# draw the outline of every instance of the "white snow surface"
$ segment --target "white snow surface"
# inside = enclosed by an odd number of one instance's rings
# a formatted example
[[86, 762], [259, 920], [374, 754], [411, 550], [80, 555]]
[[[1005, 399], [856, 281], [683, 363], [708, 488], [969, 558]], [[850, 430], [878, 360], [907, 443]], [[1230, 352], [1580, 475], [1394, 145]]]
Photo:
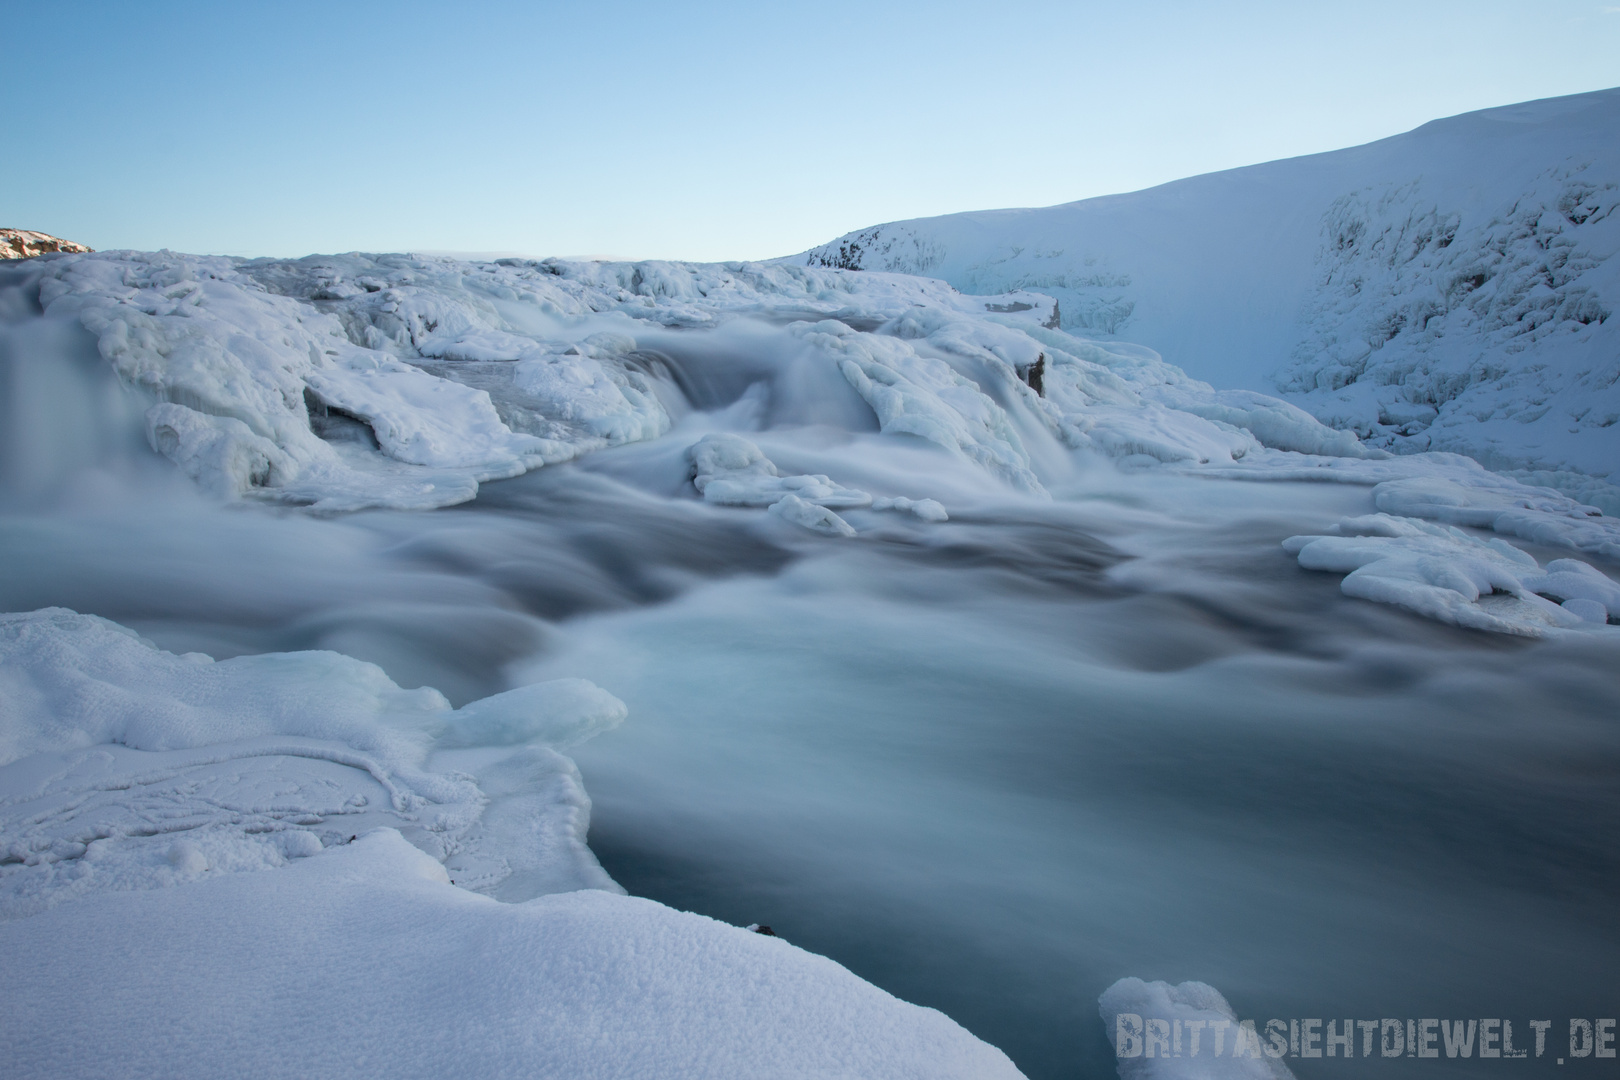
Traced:
[[1372, 446], [1403, 452], [1441, 450], [1471, 455], [1489, 466], [1545, 474], [1538, 479], [1620, 515], [1620, 319], [1620, 214], [1620, 88], [1496, 108], [1435, 121], [1408, 133], [1354, 148], [1190, 178], [1151, 189], [1044, 208], [974, 212], [897, 222], [859, 230], [784, 262], [933, 276], [972, 294], [1034, 289], [1060, 301], [1062, 328], [1078, 336], [1138, 341], [1200, 378], [1227, 389], [1275, 387], [1292, 403]]
[[449, 885], [444, 866], [381, 826], [349, 844], [314, 854], [274, 873], [195, 879], [159, 893], [91, 897], [0, 928], [0, 969], [10, 1002], [3, 1030], [8, 1077], [422, 1077], [734, 1077], [1015, 1078], [1012, 1062], [938, 1012], [903, 1003], [830, 961], [781, 941], [643, 900], [592, 889], [506, 904]]

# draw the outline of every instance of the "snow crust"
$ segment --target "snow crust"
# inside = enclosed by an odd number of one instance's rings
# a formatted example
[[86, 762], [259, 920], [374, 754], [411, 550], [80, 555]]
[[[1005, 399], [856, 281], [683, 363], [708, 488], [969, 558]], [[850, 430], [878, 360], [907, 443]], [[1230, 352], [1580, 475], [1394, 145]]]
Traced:
[[1620, 89], [1462, 114], [1365, 146], [1186, 179], [1153, 189], [1039, 209], [985, 211], [891, 223], [855, 231], [787, 262], [938, 277], [971, 294], [1033, 289], [1060, 301], [1062, 328], [1078, 336], [1139, 341], [1196, 375], [1228, 390], [1275, 385], [1291, 403], [1373, 447], [1406, 452], [1437, 450], [1471, 455], [1490, 467], [1544, 474], [1536, 479], [1620, 515], [1615, 470], [1620, 456], [1620, 296]]
[[828, 960], [781, 941], [639, 899], [588, 889], [506, 905], [448, 884], [445, 868], [389, 828], [378, 826], [352, 843], [314, 854], [274, 873], [197, 879], [160, 893], [91, 897], [0, 928], [0, 967], [12, 1006], [6, 1022], [8, 1075], [33, 1077], [111, 1074], [127, 1077], [541, 1076], [578, 1078], [639, 1076], [734, 1077], [854, 1076], [891, 1078], [1019, 1076], [1009, 1060], [938, 1012], [902, 1003]]

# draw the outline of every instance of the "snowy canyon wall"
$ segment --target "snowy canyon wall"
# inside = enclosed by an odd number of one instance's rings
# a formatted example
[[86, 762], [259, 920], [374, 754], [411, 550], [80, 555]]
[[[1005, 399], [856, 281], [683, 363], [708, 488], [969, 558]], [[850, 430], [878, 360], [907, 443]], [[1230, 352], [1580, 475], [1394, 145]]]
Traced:
[[1026, 289], [1057, 298], [1062, 328], [1081, 337], [1138, 341], [1215, 386], [1272, 391], [1372, 446], [1403, 452], [1439, 450], [1468, 454], [1495, 468], [1518, 470], [1600, 504], [1615, 503], [1612, 481], [1620, 462], [1620, 263], [1620, 89], [1465, 113], [1365, 146], [1201, 176], [1142, 191], [1045, 208], [977, 212], [893, 223], [856, 231], [788, 261], [806, 265], [907, 273], [939, 278], [970, 294]]

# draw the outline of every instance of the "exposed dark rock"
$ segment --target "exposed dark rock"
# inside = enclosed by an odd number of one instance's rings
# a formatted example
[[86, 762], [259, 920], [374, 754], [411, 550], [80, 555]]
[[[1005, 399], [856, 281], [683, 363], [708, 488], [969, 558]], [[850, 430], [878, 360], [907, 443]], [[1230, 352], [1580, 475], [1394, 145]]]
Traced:
[[1029, 386], [1040, 396], [1044, 397], [1044, 376], [1045, 360], [1044, 353], [1040, 353], [1035, 362], [1018, 372]]

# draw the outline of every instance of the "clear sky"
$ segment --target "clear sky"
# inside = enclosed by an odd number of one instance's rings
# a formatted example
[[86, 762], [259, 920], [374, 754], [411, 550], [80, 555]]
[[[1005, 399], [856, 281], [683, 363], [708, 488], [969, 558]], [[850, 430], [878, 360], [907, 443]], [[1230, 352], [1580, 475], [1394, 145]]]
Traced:
[[347, 250], [441, 250], [713, 259], [787, 255], [865, 224], [962, 210], [1049, 204], [1149, 186], [1183, 176], [1370, 141], [1458, 111], [1620, 85], [1620, 0], [1369, 0], [1354, 2], [883, 3], [485, 2], [33, 2], [0, 0], [1, 225], [39, 229], [93, 245], [277, 256]]

